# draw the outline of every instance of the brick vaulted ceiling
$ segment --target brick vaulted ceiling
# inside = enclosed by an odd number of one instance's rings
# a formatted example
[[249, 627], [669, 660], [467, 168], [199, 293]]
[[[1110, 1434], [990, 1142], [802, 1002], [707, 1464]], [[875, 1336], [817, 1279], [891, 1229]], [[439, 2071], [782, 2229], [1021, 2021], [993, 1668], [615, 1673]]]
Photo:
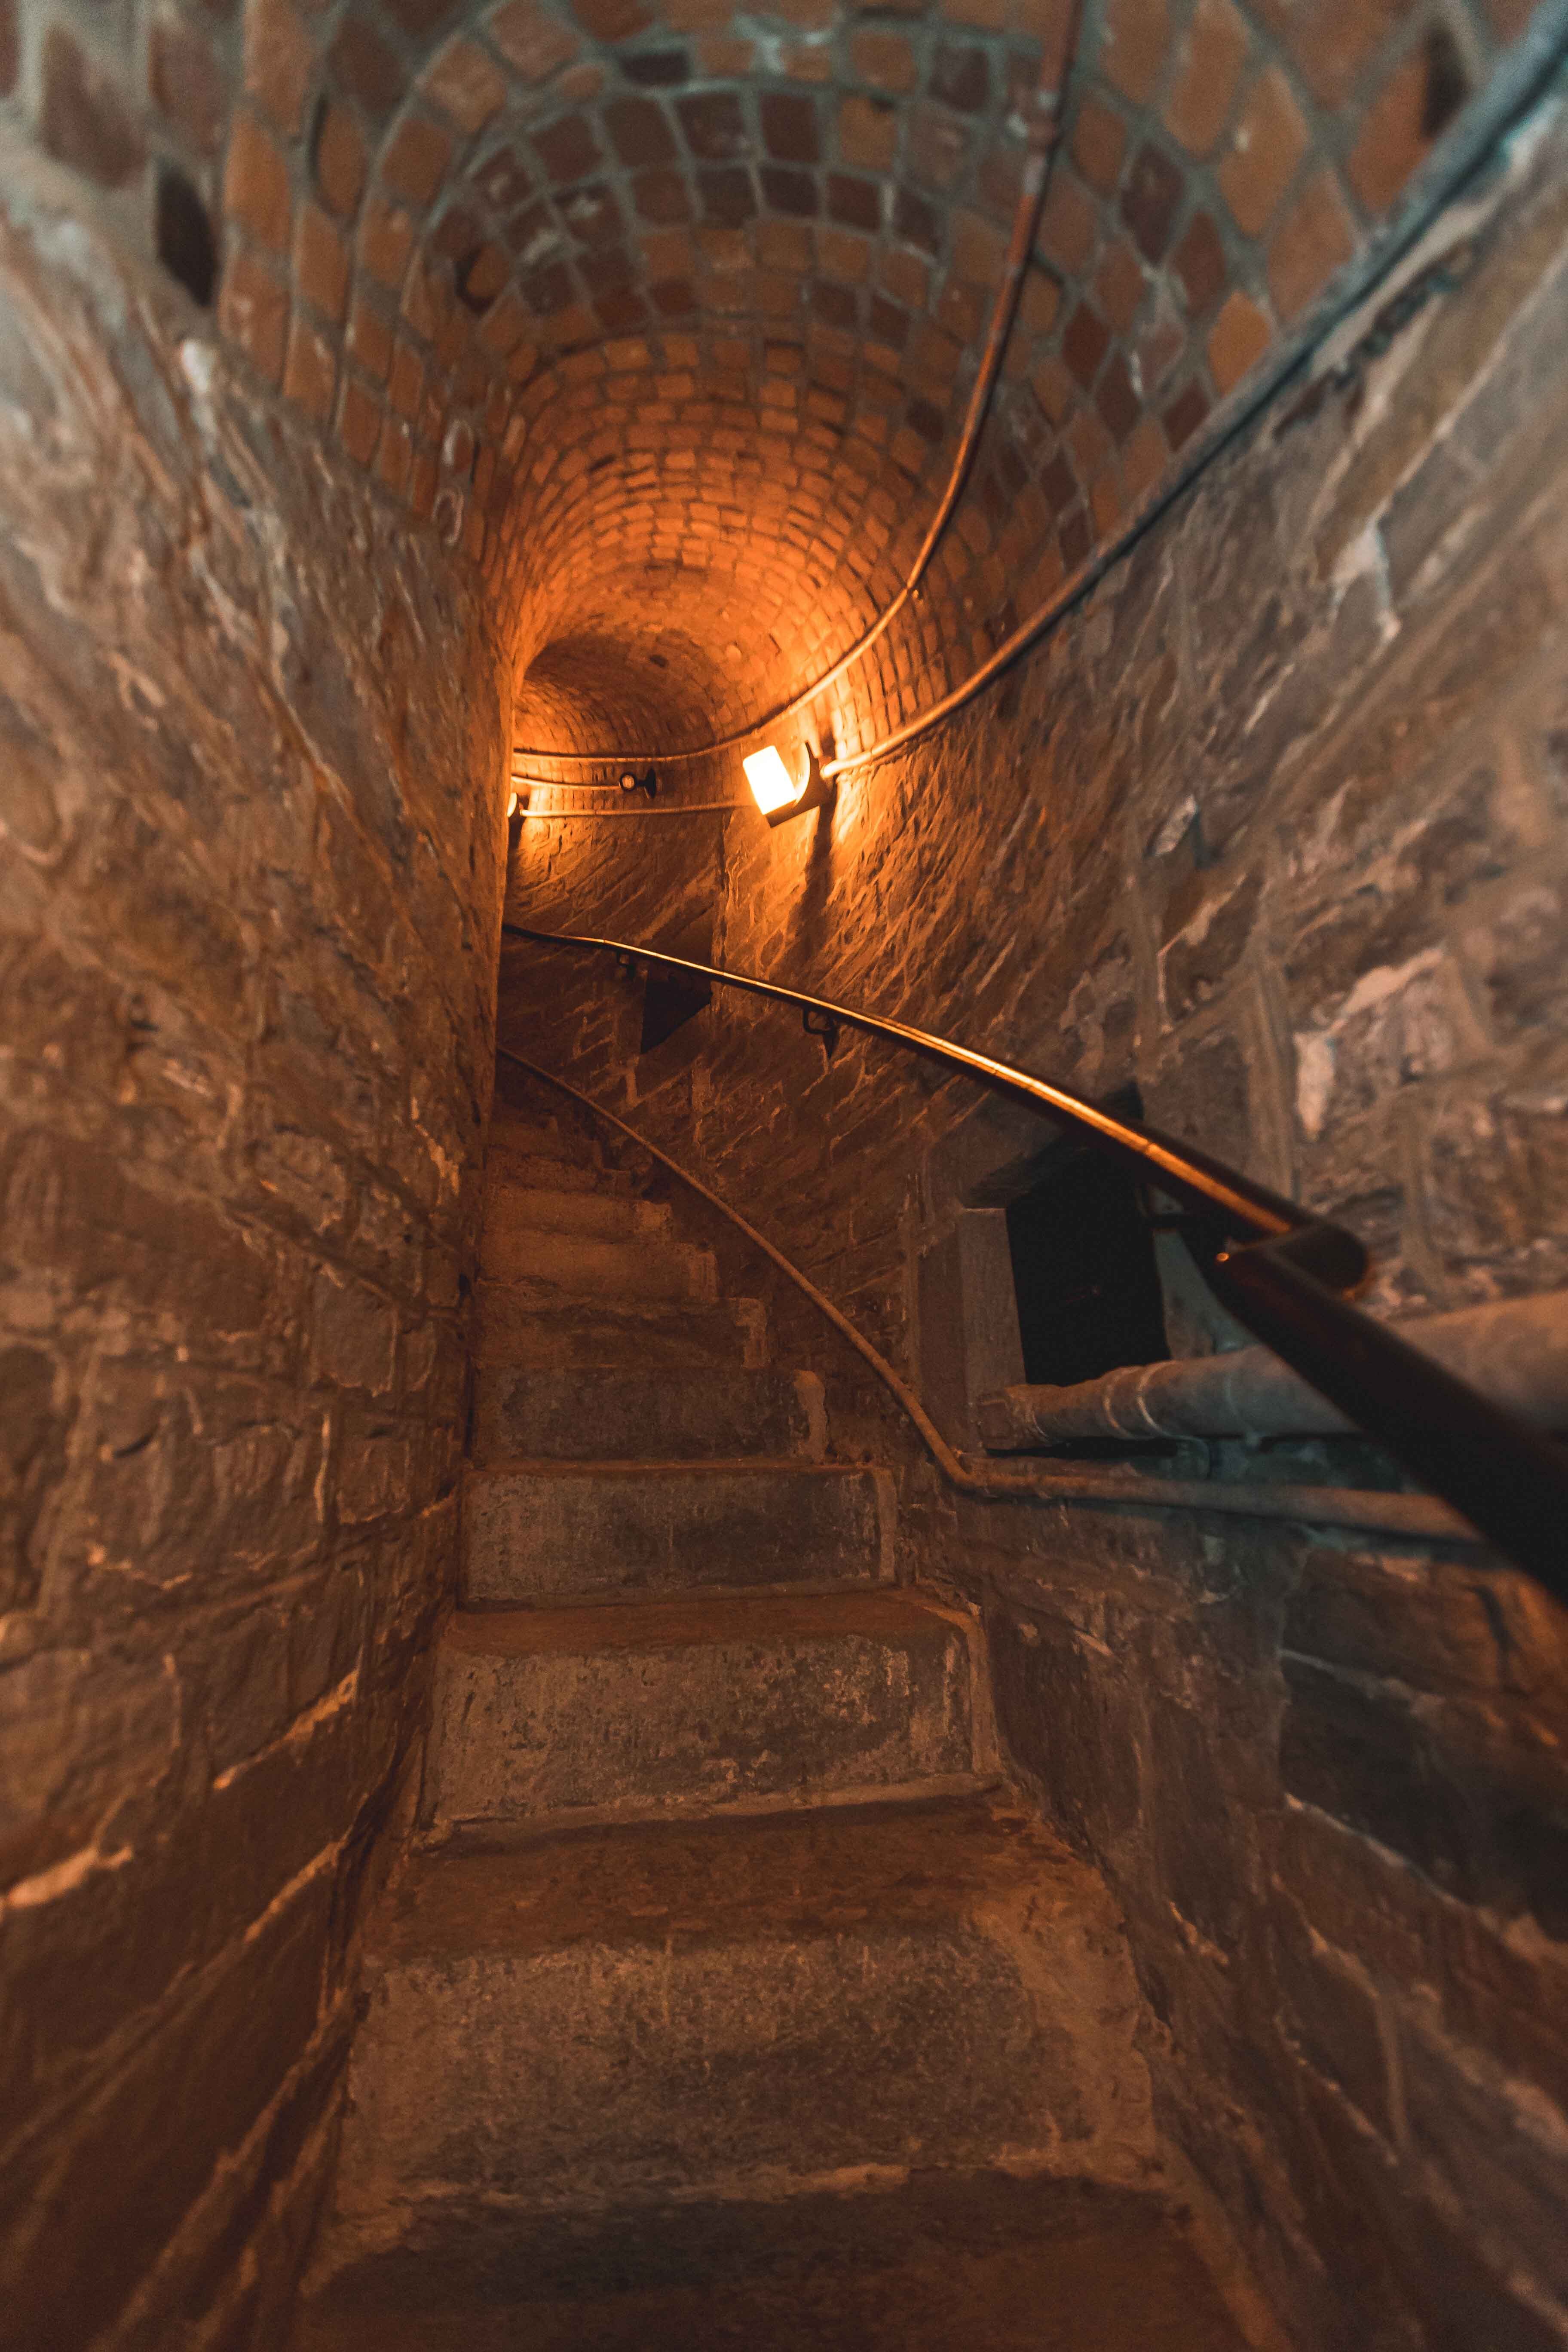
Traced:
[[[97, 178], [183, 272], [182, 199], [198, 196], [216, 231], [220, 329], [365, 469], [484, 569], [515, 639], [522, 734], [582, 748], [699, 740], [794, 691], [844, 647], [897, 588], [945, 481], [1014, 216], [1041, 51], [1060, 36], [1069, 0], [775, 0], [755, 11], [712, 0], [197, 0], [28, 11], [18, 32], [0, 0], [0, 83], [58, 157]], [[1529, 0], [1087, 0], [1049, 195], [980, 457], [921, 597], [885, 641], [858, 691], [858, 724], [876, 728], [962, 676], [1089, 551], [1348, 260], [1530, 15]]]

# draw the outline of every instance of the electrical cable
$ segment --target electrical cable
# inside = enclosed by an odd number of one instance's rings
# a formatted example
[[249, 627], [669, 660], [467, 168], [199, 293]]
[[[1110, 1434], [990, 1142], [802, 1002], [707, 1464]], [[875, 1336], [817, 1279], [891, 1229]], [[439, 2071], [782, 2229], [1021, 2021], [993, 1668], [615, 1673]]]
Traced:
[[677, 803], [660, 807], [621, 806], [605, 809], [537, 810], [526, 809], [513, 813], [523, 820], [550, 823], [564, 822], [574, 818], [599, 822], [605, 819], [672, 817], [752, 808], [755, 803], [741, 800], [706, 803]]
[[[1203, 474], [1245, 434], [1289, 382], [1305, 373], [1331, 337], [1421, 241], [1489, 155], [1545, 95], [1568, 50], [1568, 0], [1550, 0], [1503, 60], [1458, 134], [1415, 177], [1410, 199], [1398, 216], [1375, 230], [1351, 271], [1304, 318], [1257, 385], [1216, 411], [1196, 437], [1189, 458], [1138, 501], [1113, 538], [1101, 545], [959, 686], [879, 740], [822, 764], [827, 781], [892, 756], [975, 698], [1026, 650], [1079, 605]], [[816, 697], [865, 649], [860, 644], [805, 693], [738, 733], [683, 752], [621, 755], [661, 763], [697, 759], [748, 740]], [[518, 756], [585, 761], [590, 755], [534, 751]]]
[[514, 757], [549, 760], [563, 763], [600, 764], [611, 757], [665, 764], [685, 762], [736, 748], [813, 702], [875, 645], [911, 599], [946, 530], [972, 469], [1020, 299], [1064, 119], [1067, 85], [1077, 56], [1083, 0], [1069, 0], [1054, 49], [1043, 57], [1034, 95], [1033, 118], [1011, 236], [984, 346], [947, 486], [918, 552], [897, 594], [877, 619], [829, 669], [785, 702], [739, 729], [703, 746], [674, 752], [579, 753], [514, 746]]

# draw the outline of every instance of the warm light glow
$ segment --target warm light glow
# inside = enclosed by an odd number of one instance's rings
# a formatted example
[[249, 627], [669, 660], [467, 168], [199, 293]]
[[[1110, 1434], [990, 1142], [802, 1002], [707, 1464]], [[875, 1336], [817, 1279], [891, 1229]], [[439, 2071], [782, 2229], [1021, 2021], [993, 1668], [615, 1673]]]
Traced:
[[800, 796], [801, 785], [791, 774], [775, 746], [768, 745], [759, 751], [743, 759], [742, 765], [758, 808], [765, 814], [770, 814], [793, 803]]

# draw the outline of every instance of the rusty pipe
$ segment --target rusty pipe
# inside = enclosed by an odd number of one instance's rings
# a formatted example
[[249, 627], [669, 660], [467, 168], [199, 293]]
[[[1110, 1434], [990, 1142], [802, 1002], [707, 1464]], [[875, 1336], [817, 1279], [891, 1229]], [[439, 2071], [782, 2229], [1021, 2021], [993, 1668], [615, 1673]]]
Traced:
[[[1117, 1369], [1095, 1380], [1069, 1385], [1016, 1384], [980, 1400], [977, 1426], [988, 1450], [1007, 1453], [1097, 1441], [1345, 1433], [1356, 1425], [1268, 1349], [1254, 1346], [1222, 1354]], [[1568, 1428], [1568, 1290], [1474, 1307], [1403, 1324], [1399, 1335], [1486, 1398], [1538, 1429]]]

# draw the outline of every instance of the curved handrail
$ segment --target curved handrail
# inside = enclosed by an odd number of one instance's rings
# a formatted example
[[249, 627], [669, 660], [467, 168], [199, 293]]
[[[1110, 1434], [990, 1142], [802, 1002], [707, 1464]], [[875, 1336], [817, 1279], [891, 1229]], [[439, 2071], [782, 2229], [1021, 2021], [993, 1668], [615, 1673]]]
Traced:
[[1549, 1589], [1568, 1599], [1568, 1455], [1349, 1302], [1371, 1272], [1367, 1252], [1356, 1236], [1247, 1178], [1202, 1150], [1117, 1117], [1069, 1090], [928, 1032], [774, 982], [707, 965], [635, 943], [502, 923], [502, 934], [538, 944], [613, 954], [625, 967], [657, 967], [795, 1007], [825, 1034], [847, 1027], [886, 1039], [1074, 1125], [1089, 1142], [1128, 1163], [1188, 1212], [1175, 1223], [1197, 1266], [1222, 1304], [1307, 1381]]

